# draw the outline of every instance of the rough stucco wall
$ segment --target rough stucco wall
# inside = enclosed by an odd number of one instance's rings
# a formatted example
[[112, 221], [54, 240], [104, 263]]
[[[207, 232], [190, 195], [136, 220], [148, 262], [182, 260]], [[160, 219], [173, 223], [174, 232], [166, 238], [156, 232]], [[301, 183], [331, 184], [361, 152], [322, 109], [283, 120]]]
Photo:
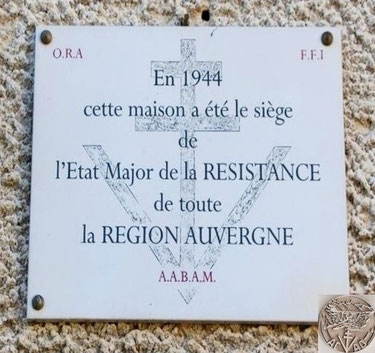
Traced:
[[[31, 148], [34, 26], [43, 24], [104, 25], [176, 25], [186, 12], [190, 17], [190, 25], [291, 26], [316, 26], [329, 25], [343, 27], [344, 103], [345, 110], [350, 279], [352, 293], [375, 293], [375, 287], [375, 131], [375, 0], [349, 1], [214, 1], [210, 3], [198, 1], [126, 1], [116, 0], [104, 2], [87, 0], [17, 1], [0, 0], [0, 230], [0, 352], [197, 352], [317, 352], [317, 328], [305, 326], [168, 324], [86, 323], [29, 323], [25, 320], [26, 306]], [[201, 10], [210, 7], [212, 17], [208, 23], [201, 20]], [[236, 298], [227, 305], [236, 305]]]

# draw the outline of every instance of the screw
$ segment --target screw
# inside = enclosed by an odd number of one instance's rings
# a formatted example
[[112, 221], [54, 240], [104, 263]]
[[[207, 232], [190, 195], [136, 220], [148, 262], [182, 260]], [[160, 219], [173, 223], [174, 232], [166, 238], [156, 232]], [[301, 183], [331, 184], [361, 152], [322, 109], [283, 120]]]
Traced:
[[35, 295], [32, 300], [32, 307], [36, 310], [41, 310], [44, 306], [44, 298], [40, 295]]
[[40, 38], [42, 43], [46, 45], [48, 45], [52, 40], [52, 33], [50, 31], [46, 30], [44, 30], [41, 34]]
[[328, 46], [332, 44], [333, 40], [333, 36], [331, 32], [327, 31], [323, 33], [321, 37], [321, 42], [322, 40], [323, 45]]

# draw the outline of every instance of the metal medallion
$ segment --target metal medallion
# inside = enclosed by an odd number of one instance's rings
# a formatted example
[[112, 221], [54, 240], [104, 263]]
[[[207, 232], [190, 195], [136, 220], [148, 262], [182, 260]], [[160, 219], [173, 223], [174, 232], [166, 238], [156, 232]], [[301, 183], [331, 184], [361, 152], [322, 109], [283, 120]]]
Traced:
[[369, 303], [362, 299], [354, 296], [340, 296], [330, 300], [321, 310], [319, 318], [319, 333], [326, 344], [336, 351], [348, 353], [361, 351], [369, 345], [373, 339], [375, 334], [375, 319], [374, 310]]

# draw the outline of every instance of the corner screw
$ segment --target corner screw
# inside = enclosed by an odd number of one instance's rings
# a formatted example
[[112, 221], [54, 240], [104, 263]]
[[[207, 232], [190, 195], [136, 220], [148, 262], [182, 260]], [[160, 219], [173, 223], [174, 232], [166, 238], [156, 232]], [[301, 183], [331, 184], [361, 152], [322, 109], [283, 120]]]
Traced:
[[41, 34], [40, 38], [42, 43], [46, 45], [49, 45], [47, 44], [51, 43], [52, 39], [52, 33], [50, 31], [46, 30], [44, 30]]
[[41, 310], [44, 306], [44, 298], [40, 295], [35, 295], [32, 300], [32, 305], [33, 309], [37, 310]]
[[321, 42], [322, 40], [323, 45], [328, 46], [332, 44], [333, 40], [333, 36], [331, 32], [327, 31], [328, 32], [324, 32], [321, 37]]

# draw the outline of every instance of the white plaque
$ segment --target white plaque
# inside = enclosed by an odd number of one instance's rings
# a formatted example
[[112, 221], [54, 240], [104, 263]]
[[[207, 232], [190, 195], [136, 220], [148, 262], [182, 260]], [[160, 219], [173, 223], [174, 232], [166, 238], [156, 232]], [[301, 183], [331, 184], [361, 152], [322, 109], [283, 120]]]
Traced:
[[[275, 322], [316, 322], [318, 317], [318, 295], [348, 292], [348, 277], [341, 54], [340, 30], [323, 28], [246, 28], [38, 27], [36, 33], [30, 247], [27, 317], [31, 319], [186, 320]], [[51, 31], [53, 41], [44, 45], [39, 38], [43, 30]], [[333, 42], [329, 45], [321, 44], [324, 31], [332, 32]], [[34, 299], [39, 294], [44, 300]]]

